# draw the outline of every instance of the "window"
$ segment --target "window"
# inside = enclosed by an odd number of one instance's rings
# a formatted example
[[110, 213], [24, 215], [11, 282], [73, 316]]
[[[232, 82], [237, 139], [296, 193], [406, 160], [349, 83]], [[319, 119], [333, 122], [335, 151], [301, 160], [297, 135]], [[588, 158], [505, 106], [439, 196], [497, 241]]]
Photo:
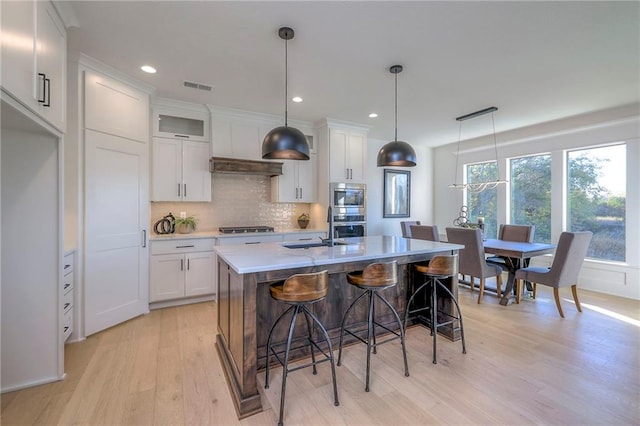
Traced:
[[[466, 198], [466, 204], [468, 208], [468, 220], [473, 223], [477, 223], [479, 217], [484, 217], [484, 221], [485, 225], [484, 234], [487, 238], [497, 238], [497, 188], [493, 188], [477, 193], [467, 191]], [[491, 162], [472, 164], [466, 165], [466, 182], [471, 183], [486, 182], [498, 179], [496, 161]]]
[[515, 158], [510, 161], [510, 224], [535, 225], [534, 242], [551, 243], [551, 155], [537, 155], [528, 157]]
[[569, 231], [592, 231], [594, 235], [589, 248], [588, 257], [606, 260], [625, 261], [626, 167], [626, 144], [571, 151], [567, 154], [568, 226]]

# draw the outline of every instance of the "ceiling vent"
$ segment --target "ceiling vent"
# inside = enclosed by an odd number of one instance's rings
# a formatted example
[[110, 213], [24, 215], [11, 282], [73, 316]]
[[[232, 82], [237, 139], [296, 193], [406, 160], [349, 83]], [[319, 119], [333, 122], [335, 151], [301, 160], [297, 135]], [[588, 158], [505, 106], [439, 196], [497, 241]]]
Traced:
[[184, 81], [183, 84], [186, 87], [210, 92], [211, 91], [213, 86], [194, 82], [186, 81]]

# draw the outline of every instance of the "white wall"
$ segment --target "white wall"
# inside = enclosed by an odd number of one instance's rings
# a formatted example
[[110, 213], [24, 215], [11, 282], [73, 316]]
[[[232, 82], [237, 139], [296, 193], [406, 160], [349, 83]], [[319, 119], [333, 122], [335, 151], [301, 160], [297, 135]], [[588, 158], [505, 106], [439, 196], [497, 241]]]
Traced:
[[433, 183], [432, 150], [423, 146], [412, 145], [417, 153], [417, 166], [409, 168], [386, 167], [391, 169], [407, 170], [411, 172], [411, 184], [410, 217], [406, 218], [383, 218], [383, 196], [384, 190], [383, 183], [385, 167], [376, 167], [378, 150], [389, 141], [368, 139], [367, 156], [366, 161], [367, 167], [367, 187], [368, 191], [367, 208], [367, 235], [401, 235], [400, 221], [409, 220], [419, 220], [425, 224], [433, 223]]
[[[616, 263], [587, 260], [581, 274], [580, 287], [611, 294], [640, 299], [640, 188], [640, 170], [638, 166], [640, 162], [640, 106], [636, 104], [523, 128], [496, 135], [498, 143], [498, 160], [500, 164], [501, 179], [505, 177], [506, 164], [509, 158], [539, 153], [560, 153], [564, 150], [625, 141], [628, 147], [627, 154], [627, 263]], [[442, 229], [451, 224], [464, 202], [462, 191], [447, 188], [453, 180], [456, 161], [457, 142], [436, 148], [433, 155], [434, 179], [434, 221]], [[462, 142], [460, 151], [459, 168], [465, 163], [495, 160], [492, 135], [486, 137]], [[552, 214], [552, 240], [556, 241], [563, 230], [562, 214]], [[506, 199], [503, 189], [499, 196], [499, 203], [503, 208], [498, 211], [498, 224], [507, 222]], [[552, 165], [554, 176], [561, 176], [562, 162], [555, 161]]]

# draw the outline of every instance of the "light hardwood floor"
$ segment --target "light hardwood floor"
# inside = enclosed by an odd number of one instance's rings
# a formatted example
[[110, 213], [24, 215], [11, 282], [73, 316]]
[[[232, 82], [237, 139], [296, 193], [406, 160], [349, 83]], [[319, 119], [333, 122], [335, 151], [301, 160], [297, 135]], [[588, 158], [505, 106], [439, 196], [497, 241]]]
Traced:
[[[569, 291], [562, 291], [566, 320], [558, 316], [550, 288], [540, 286], [537, 300], [525, 300], [519, 305], [502, 306], [488, 293], [480, 306], [476, 302], [477, 293], [460, 287], [460, 299], [465, 320], [468, 354], [462, 355], [460, 343], [438, 338], [438, 365], [431, 364], [431, 340], [425, 328], [415, 327], [407, 331], [410, 377], [404, 377], [399, 342], [385, 344], [372, 359], [371, 393], [364, 393], [365, 345], [349, 346], [343, 354], [343, 366], [337, 368], [340, 407], [333, 406], [329, 364], [322, 363], [315, 377], [308, 368], [289, 374], [284, 424], [400, 425], [423, 424], [567, 424], [640, 424], [640, 302], [580, 290], [583, 313], [577, 314]], [[271, 425], [277, 422], [281, 369], [275, 369], [271, 388], [262, 392], [265, 411], [238, 422], [214, 346], [216, 305], [212, 302], [157, 310], [66, 347], [66, 380], [2, 395], [2, 425], [194, 425]]]

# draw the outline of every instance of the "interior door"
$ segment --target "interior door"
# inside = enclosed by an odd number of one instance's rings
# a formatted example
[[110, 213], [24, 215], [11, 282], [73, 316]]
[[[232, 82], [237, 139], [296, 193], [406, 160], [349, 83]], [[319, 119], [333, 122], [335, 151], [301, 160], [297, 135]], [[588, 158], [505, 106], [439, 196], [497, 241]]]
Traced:
[[86, 250], [85, 279], [85, 334], [90, 335], [144, 313], [148, 311], [148, 254], [147, 241], [148, 201], [148, 144], [87, 129], [85, 133], [85, 190], [86, 210], [85, 214], [86, 232], [85, 236]]

